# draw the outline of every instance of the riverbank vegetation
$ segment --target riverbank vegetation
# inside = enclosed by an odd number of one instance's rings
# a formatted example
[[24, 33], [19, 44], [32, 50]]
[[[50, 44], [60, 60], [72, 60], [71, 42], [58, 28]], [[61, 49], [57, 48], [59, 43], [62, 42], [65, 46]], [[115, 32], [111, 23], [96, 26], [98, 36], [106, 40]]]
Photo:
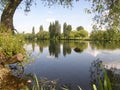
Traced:
[[56, 20], [56, 21], [52, 23], [51, 22], [47, 31], [45, 30], [44, 29], [42, 25], [40, 25], [39, 32], [38, 31], [35, 35], [35, 30], [34, 26], [32, 29], [32, 33], [30, 33], [24, 34], [25, 38], [25, 39], [30, 40], [77, 40], [75, 39], [81, 40], [88, 39], [88, 34], [87, 30], [86, 30], [81, 26], [76, 27], [76, 30], [72, 30], [72, 26], [71, 25], [67, 25], [67, 23], [64, 23], [63, 26], [63, 32], [62, 34], [61, 26], [59, 22], [59, 21]]
[[[13, 55], [15, 59], [17, 57], [15, 55], [21, 56], [19, 58], [20, 60], [24, 58], [23, 57], [25, 54], [25, 49], [23, 48], [24, 42], [24, 40], [21, 35], [14, 35], [10, 32], [2, 32], [0, 34], [0, 63], [7, 61], [11, 61], [9, 60], [13, 61], [10, 59], [13, 59]], [[5, 31], [7, 29], [4, 27], [0, 27], [0, 31], [4, 31], [3, 30]]]
[[40, 24], [39, 32], [35, 33], [36, 29], [35, 31], [35, 27], [32, 28], [32, 32], [30, 33], [23, 33], [24, 36], [26, 40], [84, 40], [99, 41], [119, 41], [120, 39], [120, 31], [116, 29], [112, 28], [105, 30], [101, 30], [93, 29], [91, 33], [90, 33], [81, 26], [76, 27], [76, 30], [73, 30], [71, 25], [66, 23], [66, 22], [64, 23], [62, 27], [64, 28], [62, 30], [61, 27], [61, 23], [60, 25], [59, 21], [56, 20], [55, 22], [51, 23], [50, 24], [48, 30], [44, 30], [43, 26], [41, 25]]
[[90, 39], [94, 41], [119, 41], [120, 39], [120, 31], [115, 29], [110, 29], [108, 30], [93, 30], [90, 35]]

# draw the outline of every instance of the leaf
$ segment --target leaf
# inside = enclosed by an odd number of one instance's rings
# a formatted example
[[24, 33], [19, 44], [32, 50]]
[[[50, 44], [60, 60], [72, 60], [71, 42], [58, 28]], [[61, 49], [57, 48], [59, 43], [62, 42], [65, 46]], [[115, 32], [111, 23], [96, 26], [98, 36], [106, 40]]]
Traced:
[[103, 90], [103, 85], [101, 80], [99, 76], [98, 78], [99, 80], [100, 90]]
[[93, 84], [93, 90], [97, 90], [96, 86], [97, 85]]
[[82, 90], [79, 85], [78, 86], [79, 90]]

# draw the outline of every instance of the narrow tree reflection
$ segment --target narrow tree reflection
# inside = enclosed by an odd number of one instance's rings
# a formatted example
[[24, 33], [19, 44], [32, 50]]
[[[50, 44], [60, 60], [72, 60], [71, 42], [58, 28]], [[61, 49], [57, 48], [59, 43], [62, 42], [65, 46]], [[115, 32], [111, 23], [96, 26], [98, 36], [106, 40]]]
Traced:
[[63, 55], [66, 56], [67, 54], [71, 54], [71, 50], [70, 43], [66, 41], [64, 41], [63, 46]]
[[50, 55], [57, 57], [59, 56], [60, 52], [60, 42], [57, 40], [50, 40], [49, 51]]
[[42, 54], [44, 47], [50, 46], [49, 45], [49, 41], [47, 40], [40, 40], [36, 42], [39, 47], [39, 50]]

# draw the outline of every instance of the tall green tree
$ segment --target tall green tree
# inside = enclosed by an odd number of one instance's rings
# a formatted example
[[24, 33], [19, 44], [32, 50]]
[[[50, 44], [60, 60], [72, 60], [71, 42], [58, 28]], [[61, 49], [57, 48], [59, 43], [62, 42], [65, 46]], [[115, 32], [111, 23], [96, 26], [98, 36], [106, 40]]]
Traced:
[[60, 26], [59, 21], [55, 21], [55, 28], [54, 26], [55, 32], [55, 37], [59, 37], [61, 33], [61, 24]]
[[55, 28], [53, 27], [55, 27], [54, 23], [50, 23], [49, 28], [49, 30], [50, 38], [53, 39], [55, 35]]
[[44, 30], [42, 25], [40, 25], [39, 32], [42, 32]]
[[49, 28], [50, 38], [53, 39], [58, 38], [60, 36], [61, 32], [61, 27], [59, 23], [59, 21], [55, 21], [55, 23], [50, 23]]
[[32, 34], [35, 35], [35, 28], [33, 26], [32, 30]]
[[67, 34], [66, 29], [67, 28], [67, 24], [66, 21], [63, 25], [63, 30], [64, 38]]
[[71, 25], [67, 25], [67, 23], [64, 23], [63, 26], [63, 32], [65, 39], [67, 36], [67, 39], [69, 35], [72, 30], [72, 26]]
[[72, 26], [71, 25], [67, 25], [66, 31], [67, 33], [67, 38], [69, 35], [72, 30]]

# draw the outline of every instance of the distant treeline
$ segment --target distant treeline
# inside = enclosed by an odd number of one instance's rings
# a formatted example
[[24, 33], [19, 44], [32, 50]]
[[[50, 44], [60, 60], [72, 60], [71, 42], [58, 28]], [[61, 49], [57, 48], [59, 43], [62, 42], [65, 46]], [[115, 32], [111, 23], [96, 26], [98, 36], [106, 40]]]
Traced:
[[96, 30], [94, 29], [90, 34], [81, 26], [79, 26], [75, 29], [77, 30], [72, 30], [72, 27], [69, 23], [69, 25], [66, 23], [63, 24], [63, 33], [61, 33], [61, 24], [60, 26], [59, 21], [54, 21], [56, 22], [50, 23], [48, 30], [49, 31], [44, 30], [43, 26], [41, 25], [40, 24], [39, 32], [37, 33], [35, 33], [35, 29], [33, 26], [32, 31], [32, 33], [30, 33], [24, 34], [25, 39], [30, 40], [85, 40], [100, 41], [119, 41], [120, 39], [120, 31], [112, 28], [113, 29], [105, 30]]
[[52, 40], [56, 39], [57, 40], [64, 39], [62, 40], [66, 39], [70, 39], [68, 40], [73, 39], [71, 40], [78, 39], [87, 39], [88, 37], [88, 32], [85, 30], [84, 29], [82, 26], [79, 26], [75, 29], [77, 30], [72, 30], [72, 26], [71, 25], [67, 25], [67, 23], [64, 23], [63, 26], [63, 33], [61, 33], [61, 24], [60, 26], [59, 21], [54, 21], [56, 22], [50, 23], [48, 30], [49, 31], [44, 30], [43, 26], [41, 25], [40, 24], [39, 32], [35, 34], [35, 30], [34, 26], [32, 29], [32, 33], [30, 33], [24, 34], [25, 38], [25, 39], [32, 40], [50, 40], [48, 39]]

